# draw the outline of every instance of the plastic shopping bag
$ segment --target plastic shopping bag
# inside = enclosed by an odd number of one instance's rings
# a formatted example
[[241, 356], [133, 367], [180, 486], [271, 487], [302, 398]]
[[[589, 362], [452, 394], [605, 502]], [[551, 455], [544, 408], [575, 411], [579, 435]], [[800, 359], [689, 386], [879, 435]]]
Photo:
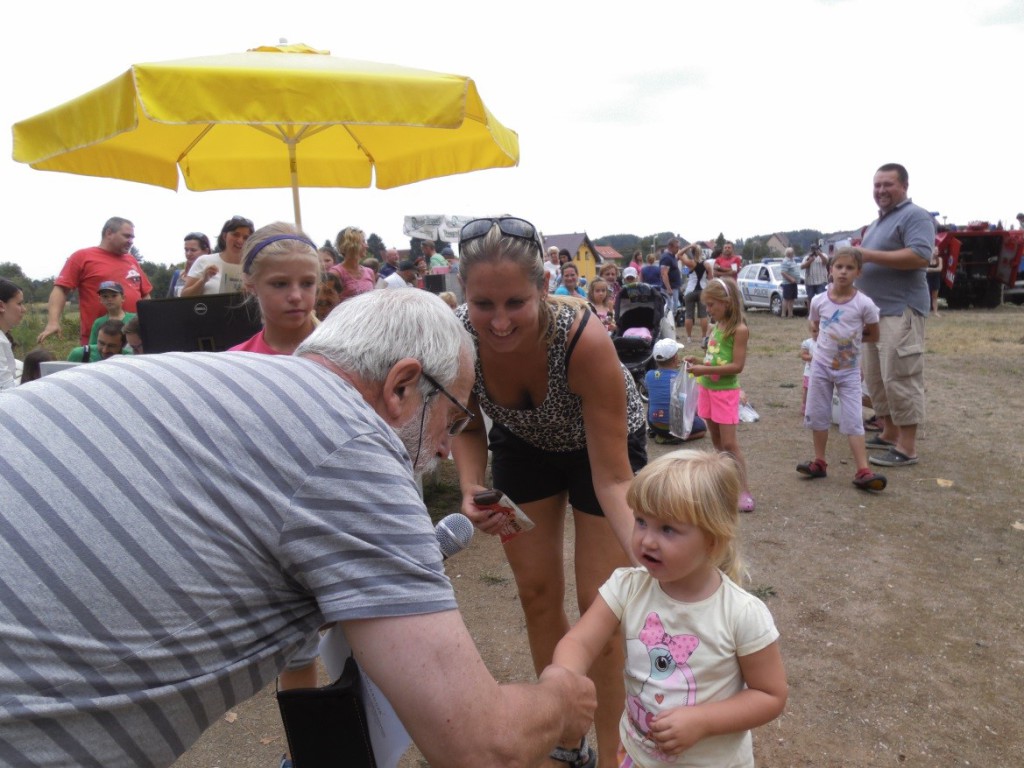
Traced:
[[683, 368], [673, 381], [670, 405], [670, 433], [684, 440], [688, 438], [692, 430], [697, 408], [697, 380], [689, 371], [689, 365], [685, 364]]

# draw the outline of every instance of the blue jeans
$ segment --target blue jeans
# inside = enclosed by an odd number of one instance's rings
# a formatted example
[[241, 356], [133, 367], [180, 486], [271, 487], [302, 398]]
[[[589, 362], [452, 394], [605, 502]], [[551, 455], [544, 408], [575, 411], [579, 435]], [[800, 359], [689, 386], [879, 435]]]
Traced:
[[806, 295], [809, 306], [810, 301], [815, 295], [826, 292], [827, 288], [827, 283], [822, 284], [805, 284]]

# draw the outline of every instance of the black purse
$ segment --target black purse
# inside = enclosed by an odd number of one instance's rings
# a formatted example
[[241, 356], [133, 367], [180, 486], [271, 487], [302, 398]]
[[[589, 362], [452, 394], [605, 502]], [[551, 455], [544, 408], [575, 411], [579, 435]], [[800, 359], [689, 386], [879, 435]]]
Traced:
[[278, 690], [276, 695], [294, 768], [376, 768], [362, 694], [359, 668], [352, 656], [346, 660], [342, 675], [334, 682], [326, 687]]

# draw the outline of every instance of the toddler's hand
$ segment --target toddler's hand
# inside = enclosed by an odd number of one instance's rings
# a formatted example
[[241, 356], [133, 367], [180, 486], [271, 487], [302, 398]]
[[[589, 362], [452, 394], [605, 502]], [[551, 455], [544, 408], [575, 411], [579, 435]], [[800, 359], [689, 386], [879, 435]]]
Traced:
[[662, 712], [655, 716], [651, 724], [650, 736], [661, 751], [672, 756], [678, 755], [708, 735], [704, 719], [701, 715], [699, 707], [682, 706]]

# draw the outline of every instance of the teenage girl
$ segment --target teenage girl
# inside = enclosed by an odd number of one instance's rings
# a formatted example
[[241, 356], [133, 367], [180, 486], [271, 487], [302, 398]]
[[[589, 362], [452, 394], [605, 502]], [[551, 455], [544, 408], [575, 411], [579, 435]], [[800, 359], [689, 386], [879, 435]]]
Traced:
[[263, 318], [264, 328], [252, 338], [228, 350], [273, 354], [290, 355], [312, 331], [315, 325], [313, 312], [319, 280], [320, 260], [316, 245], [292, 223], [276, 222], [256, 231], [246, 242], [242, 257], [243, 286], [246, 293], [255, 298]]
[[14, 386], [17, 382], [16, 361], [13, 350], [15, 343], [10, 331], [21, 322], [26, 311], [23, 291], [17, 284], [4, 278], [0, 278], [0, 389], [6, 389]]
[[743, 309], [737, 284], [732, 278], [713, 278], [701, 292], [701, 301], [706, 306], [708, 315], [716, 324], [710, 335], [703, 360], [688, 356], [685, 361], [690, 365], [689, 372], [698, 377], [698, 415], [706, 421], [715, 450], [728, 452], [735, 458], [740, 471], [741, 491], [739, 498], [739, 511], [752, 513], [757, 505], [749, 490], [745, 462], [737, 440], [737, 431], [740, 390], [738, 375], [744, 368], [750, 330], [744, 320]]
[[588, 285], [587, 296], [590, 303], [594, 308], [595, 313], [609, 333], [615, 331], [614, 314], [614, 301], [611, 295], [609, 284], [603, 278], [597, 278]]
[[609, 639], [621, 630], [626, 644], [626, 700], [620, 728], [622, 739], [618, 764], [623, 768], [639, 766], [753, 765], [751, 729], [779, 717], [787, 700], [787, 684], [775, 624], [765, 604], [739, 586], [743, 570], [737, 547], [739, 476], [737, 464], [727, 454], [678, 450], [652, 461], [633, 480], [626, 499], [634, 512], [631, 554], [643, 567], [619, 568], [602, 587], [596, 600], [554, 650], [554, 663], [583, 674]]

